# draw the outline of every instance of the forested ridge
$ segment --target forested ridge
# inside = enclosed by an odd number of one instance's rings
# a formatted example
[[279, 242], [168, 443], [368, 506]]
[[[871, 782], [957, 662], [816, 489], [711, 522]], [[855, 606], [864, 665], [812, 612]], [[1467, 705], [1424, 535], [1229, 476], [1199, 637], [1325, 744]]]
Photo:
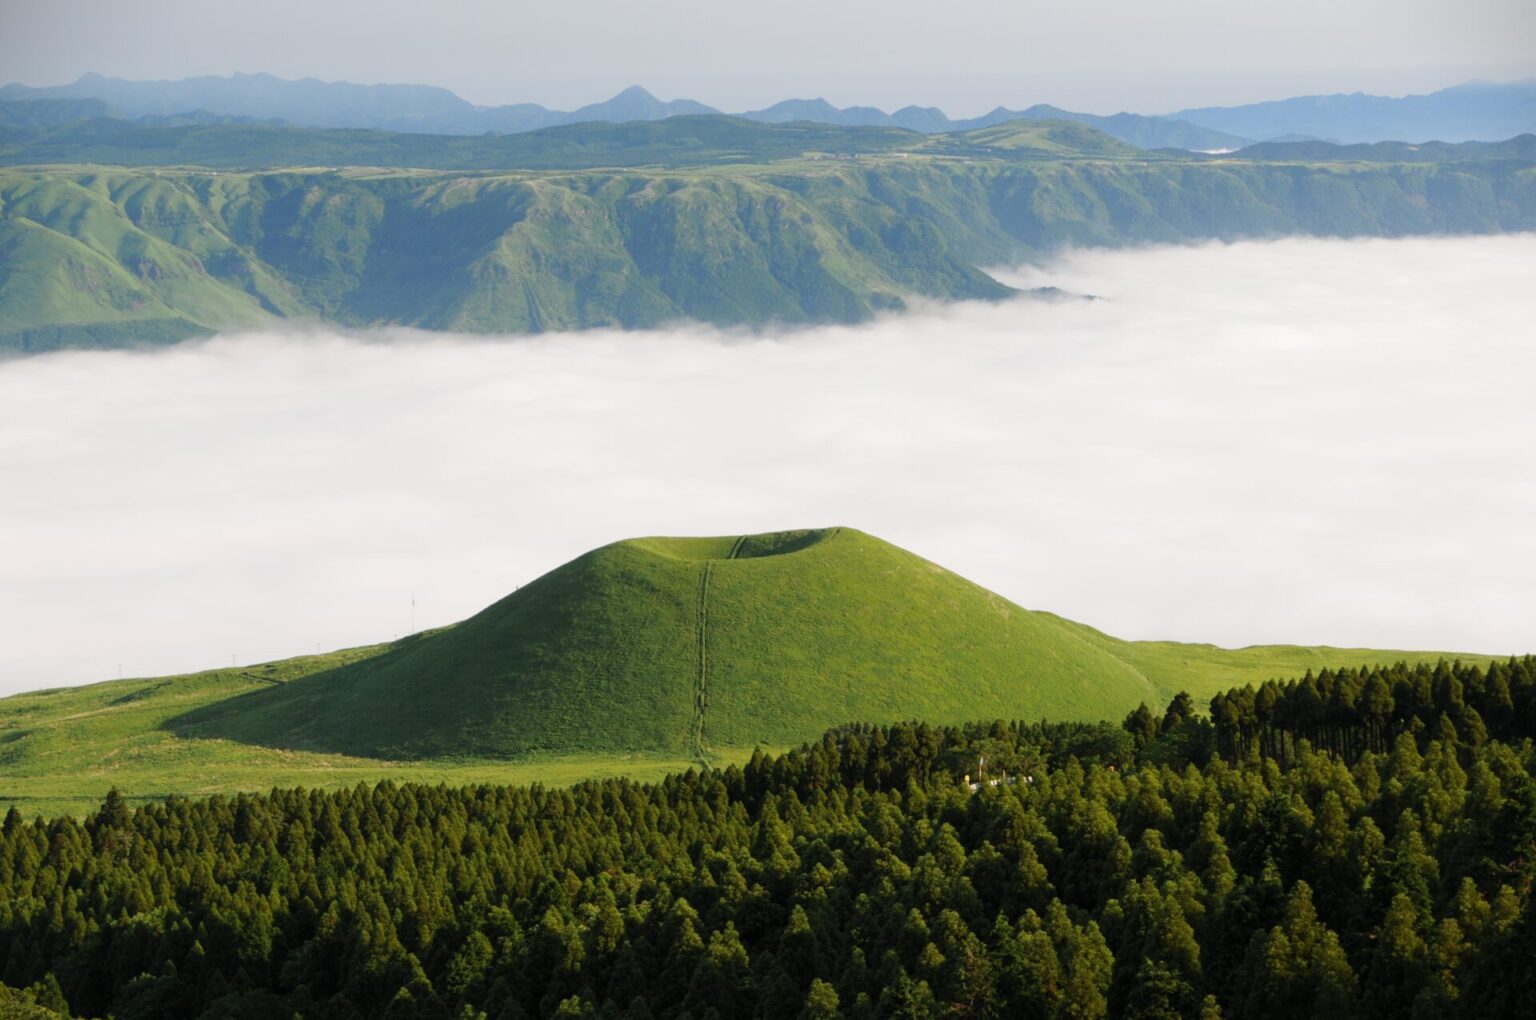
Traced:
[[1353, 763], [1366, 751], [1385, 753], [1392, 749], [1397, 734], [1431, 728], [1440, 739], [1453, 742], [1463, 738], [1479, 745], [1492, 733], [1504, 737], [1527, 735], [1536, 707], [1529, 660], [1490, 663], [1487, 669], [1443, 662], [1434, 667], [1397, 665], [1367, 669], [1326, 670], [1288, 683], [1268, 682], [1256, 688], [1248, 686], [1213, 697], [1210, 709], [1221, 751], [1229, 756], [1255, 741], [1263, 754], [1286, 763], [1303, 741]]
[[1516, 1016], [1536, 1000], [1536, 928], [1530, 888], [1536, 865], [1536, 657], [1477, 667], [1456, 664], [1328, 673], [1219, 694], [1208, 719], [1182, 694], [1163, 710], [1139, 709], [1122, 723], [845, 726], [785, 756], [756, 755], [745, 767], [678, 775], [657, 784], [590, 782], [570, 788], [399, 785], [171, 800], [130, 810], [115, 794], [89, 819], [24, 820], [12, 809], [0, 829], [0, 1012], [130, 1017], [933, 1016], [1083, 1017]]

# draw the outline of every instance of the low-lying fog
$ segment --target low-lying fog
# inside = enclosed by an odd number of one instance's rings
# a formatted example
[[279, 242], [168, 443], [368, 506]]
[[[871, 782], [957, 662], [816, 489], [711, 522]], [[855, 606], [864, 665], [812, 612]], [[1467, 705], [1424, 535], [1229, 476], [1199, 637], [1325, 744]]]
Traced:
[[1245, 643], [1286, 642], [1511, 652], [1536, 651], [1536, 234], [1516, 237], [1354, 242], [1310, 240], [1077, 254], [1014, 277], [1105, 299], [926, 308], [870, 325], [749, 336], [704, 330], [556, 335], [510, 341], [410, 333], [243, 335], [152, 353], [64, 354], [0, 363], [0, 692], [227, 665], [381, 640], [461, 618], [591, 546], [635, 535], [736, 533], [833, 524], [857, 526], [913, 550], [1029, 607], [1048, 609], [1125, 637]]

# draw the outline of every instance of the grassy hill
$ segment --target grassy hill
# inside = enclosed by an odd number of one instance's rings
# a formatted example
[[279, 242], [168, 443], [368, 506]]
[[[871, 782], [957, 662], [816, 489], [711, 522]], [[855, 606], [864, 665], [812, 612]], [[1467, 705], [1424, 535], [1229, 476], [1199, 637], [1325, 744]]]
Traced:
[[1055, 160], [1067, 158], [1126, 159], [1171, 159], [1167, 154], [1150, 154], [1083, 123], [1061, 120], [1011, 120], [998, 124], [940, 136], [928, 145], [945, 151], [1010, 159]]
[[[949, 149], [674, 169], [474, 173], [374, 170], [219, 173], [198, 170], [59, 167], [0, 169], [0, 352], [153, 343], [295, 319], [359, 326], [393, 324], [471, 332], [519, 332], [600, 327], [646, 328], [685, 318], [726, 326], [860, 321], [916, 295], [941, 299], [992, 299], [1011, 293], [977, 268], [1030, 257], [1067, 245], [1110, 245], [1302, 234], [1357, 236], [1536, 229], [1536, 160], [1304, 163], [1247, 159], [1173, 160], [1142, 156], [1082, 125], [1027, 121], [944, 137]], [[640, 133], [655, 125], [611, 126]]]
[[[81, 814], [93, 809], [114, 785], [135, 801], [159, 800], [171, 795], [198, 796], [285, 787], [330, 788], [375, 783], [387, 778], [456, 785], [487, 783], [539, 783], [560, 785], [621, 775], [653, 780], [696, 764], [685, 756], [636, 753], [571, 754], [556, 757], [531, 755], [515, 761], [462, 759], [409, 761], [280, 750], [223, 739], [182, 737], [167, 724], [198, 706], [212, 705], [295, 678], [329, 670], [355, 657], [384, 653], [386, 645], [237, 669], [219, 669], [185, 676], [116, 680], [84, 687], [35, 692], [0, 699], [0, 813], [13, 804], [26, 815]], [[720, 763], [745, 760], [751, 750], [716, 752]]]
[[492, 756], [638, 749], [703, 757], [713, 745], [796, 744], [841, 721], [919, 718], [950, 722], [985, 715], [1093, 719], [1159, 694], [1146, 677], [1057, 618], [1029, 613], [907, 552], [849, 528], [718, 539], [647, 539], [607, 545], [555, 570], [466, 621], [392, 653], [190, 714], [180, 732], [297, 749], [389, 757]]
[[615, 543], [577, 558], [460, 624], [386, 645], [181, 677], [120, 681], [0, 699], [0, 796], [32, 810], [81, 810], [115, 784], [136, 798], [292, 785], [333, 786], [391, 776], [454, 782], [523, 781], [567, 782], [616, 773], [656, 775], [702, 760], [717, 764], [743, 760], [754, 746], [789, 747], [846, 721], [1119, 718], [1140, 702], [1163, 704], [1179, 689], [1203, 699], [1230, 686], [1319, 668], [1440, 659], [1443, 653], [1276, 646], [1229, 650], [1203, 645], [1122, 641], [1055, 615], [1023, 609], [935, 565], [855, 529], [839, 528], [708, 539], [643, 539]]

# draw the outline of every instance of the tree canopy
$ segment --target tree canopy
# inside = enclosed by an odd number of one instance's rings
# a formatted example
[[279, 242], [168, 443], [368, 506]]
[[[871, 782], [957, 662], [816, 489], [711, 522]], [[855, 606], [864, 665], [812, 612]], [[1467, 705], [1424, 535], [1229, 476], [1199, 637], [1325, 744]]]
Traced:
[[[787, 755], [757, 755], [743, 768], [685, 773], [651, 785], [615, 779], [567, 788], [397, 785], [170, 800], [133, 809], [112, 795], [92, 817], [24, 820], [13, 807], [0, 824], [0, 1005], [7, 1015], [154, 1017], [932, 1017], [1517, 1015], [1533, 994], [1536, 786], [1532, 774], [1534, 659], [1476, 669], [1462, 666], [1335, 673], [1218, 695], [1206, 720], [1185, 697], [1119, 725], [1012, 723], [843, 727]], [[1011, 768], [1007, 780], [972, 791], [962, 780], [982, 754]]]

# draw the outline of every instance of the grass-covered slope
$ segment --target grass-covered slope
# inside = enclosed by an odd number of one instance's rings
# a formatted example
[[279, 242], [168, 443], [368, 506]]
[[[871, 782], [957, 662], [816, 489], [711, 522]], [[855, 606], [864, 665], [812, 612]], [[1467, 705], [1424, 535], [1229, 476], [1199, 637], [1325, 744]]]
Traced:
[[243, 250], [221, 226], [221, 216], [238, 212], [227, 203], [233, 196], [215, 180], [201, 193], [155, 176], [38, 174], [0, 177], [0, 348], [7, 346], [6, 336], [28, 338], [28, 346], [114, 346], [129, 341], [166, 341], [208, 332], [210, 325], [242, 329], [303, 311], [303, 306], [271, 271]]
[[526, 781], [564, 783], [615, 774], [654, 776], [705, 759], [718, 764], [743, 760], [754, 745], [784, 748], [846, 721], [1120, 718], [1138, 703], [1162, 704], [1182, 689], [1201, 701], [1227, 687], [1329, 667], [1437, 660], [1443, 653], [1273, 646], [1232, 650], [1206, 645], [1121, 641], [1078, 623], [1022, 609], [927, 561], [850, 528], [711, 539], [648, 539], [616, 543], [576, 559], [459, 625], [384, 645], [178, 677], [125, 680], [0, 698], [0, 802], [18, 803], [26, 813], [87, 810], [113, 785], [135, 798], [265, 789], [279, 785], [331, 787], [391, 777], [460, 783]]
[[[64, 346], [107, 346], [144, 338], [144, 323], [164, 323], [165, 338], [254, 326], [281, 317], [319, 319], [348, 325], [393, 324], [476, 332], [653, 326], [684, 317], [726, 325], [862, 319], [913, 294], [942, 298], [996, 298], [1010, 292], [951, 251], [942, 231], [867, 193], [852, 206], [820, 207], [786, 184], [759, 176], [716, 174], [606, 174], [445, 177], [408, 174], [289, 173], [236, 175], [81, 170], [0, 171], [0, 349], [43, 350]], [[1007, 251], [1001, 235], [967, 253]]]
[[[169, 724], [186, 713], [313, 674], [328, 672], [356, 659], [388, 653], [391, 646], [375, 646], [236, 669], [226, 668], [182, 676], [117, 680], [80, 687], [33, 692], [0, 699], [0, 813], [13, 804], [26, 815], [88, 812], [113, 786], [139, 801], [178, 795], [195, 796], [286, 787], [333, 788], [393, 778], [456, 784], [537, 782], [558, 785], [619, 775], [655, 779], [695, 763], [682, 754], [612, 753], [525, 757], [518, 760], [437, 759], [413, 762], [273, 748], [226, 739], [185, 737]], [[716, 751], [717, 762], [744, 760], [751, 749]]]
[[[1159, 703], [1183, 686], [1200, 692], [1331, 660], [1319, 651], [1274, 649], [1228, 652], [1201, 646], [1131, 645], [1047, 613], [1027, 611], [907, 551], [850, 528], [708, 539], [641, 539], [610, 544], [562, 566], [464, 622], [345, 667], [262, 689], [191, 713], [171, 724], [182, 736], [219, 738], [272, 747], [386, 758], [488, 757], [640, 751], [707, 758], [712, 748], [797, 744], [840, 722], [912, 719], [947, 722], [996, 717], [1092, 720], [1118, 717], [1141, 701]], [[1339, 652], [1332, 664], [1360, 664], [1362, 658]]]
[[232, 701], [188, 719], [185, 732], [287, 747], [389, 757], [518, 756], [534, 752], [637, 750], [701, 754], [713, 745], [794, 744], [842, 721], [959, 720], [987, 716], [1094, 719], [1157, 694], [1147, 679], [1052, 616], [1027, 612], [903, 550], [849, 528], [714, 540], [650, 539], [615, 543], [555, 570], [461, 624], [389, 655]]
[[[852, 160], [796, 160], [755, 167], [466, 175], [392, 171], [220, 172], [37, 167], [0, 171], [0, 350], [32, 351], [162, 341], [296, 318], [359, 326], [390, 324], [473, 332], [516, 332], [599, 327], [645, 328], [687, 318], [722, 325], [859, 321], [916, 295], [942, 299], [997, 298], [1010, 292], [976, 268], [1072, 245], [1108, 245], [1300, 234], [1356, 236], [1536, 229], [1536, 161], [1305, 164], [1251, 160], [1187, 161], [1128, 158], [1119, 143], [1078, 126], [1034, 123], [959, 134], [978, 159], [917, 153]], [[1102, 149], [1098, 156], [1017, 161], [990, 157], [1009, 150], [1089, 145]]]
[[942, 135], [927, 143], [928, 149], [1014, 160], [1052, 160], [1082, 158], [1150, 159], [1153, 155], [1085, 124], [1064, 120], [1038, 120], [1016, 119], [985, 127]]

